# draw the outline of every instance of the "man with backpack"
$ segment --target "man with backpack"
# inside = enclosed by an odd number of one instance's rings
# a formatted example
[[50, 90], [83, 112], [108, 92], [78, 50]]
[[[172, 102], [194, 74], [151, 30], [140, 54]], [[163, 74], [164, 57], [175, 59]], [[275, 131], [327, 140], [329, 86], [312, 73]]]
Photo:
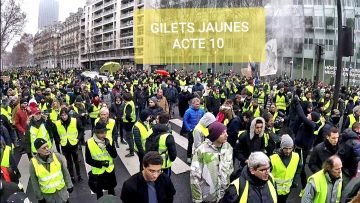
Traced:
[[145, 146], [146, 150], [146, 152], [153, 151], [158, 151], [163, 159], [162, 168], [163, 173], [167, 174], [170, 178], [171, 172], [171, 167], [172, 163], [176, 158], [177, 154], [175, 141], [173, 136], [169, 133], [168, 123], [170, 117], [168, 113], [163, 113], [159, 115], [158, 115], [156, 120], [156, 124], [152, 127], [153, 132], [146, 140]]

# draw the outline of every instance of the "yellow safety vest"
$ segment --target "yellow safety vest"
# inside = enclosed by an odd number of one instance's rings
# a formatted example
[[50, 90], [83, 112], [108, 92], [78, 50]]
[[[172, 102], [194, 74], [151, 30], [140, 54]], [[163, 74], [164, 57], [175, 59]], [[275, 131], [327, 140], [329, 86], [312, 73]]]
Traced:
[[61, 164], [55, 154], [54, 153], [52, 154], [53, 160], [50, 164], [50, 169], [49, 171], [41, 164], [35, 159], [37, 158], [32, 158], [31, 160], [33, 164], [40, 188], [40, 191], [45, 194], [53, 194], [57, 191], [58, 191], [62, 190], [65, 186], [65, 182], [63, 177], [62, 168]]
[[300, 159], [298, 153], [294, 152], [292, 152], [291, 158], [290, 162], [287, 167], [285, 166], [280, 157], [278, 154], [274, 154], [270, 156], [271, 164], [272, 162], [272, 173], [274, 178], [274, 182], [275, 182], [278, 195], [284, 195], [289, 194], [297, 168]]
[[[315, 188], [316, 192], [314, 202], [317, 203], [326, 203], [328, 191], [328, 185], [324, 171], [325, 170], [320, 170], [320, 171], [314, 174], [308, 178], [308, 181], [313, 180], [315, 185]], [[341, 193], [342, 189], [342, 181], [340, 181], [340, 182], [337, 189], [337, 198], [336, 203], [340, 202]]]
[[31, 149], [33, 153], [37, 153], [37, 150], [35, 149], [34, 142], [37, 138], [42, 138], [47, 141], [49, 149], [50, 148], [52, 147], [52, 142], [51, 142], [49, 134], [43, 123], [42, 123], [39, 128], [37, 128], [33, 126], [30, 127], [30, 137]]
[[166, 134], [162, 134], [159, 139], [159, 152], [163, 160], [162, 169], [171, 167], [172, 163], [170, 159], [169, 160], [168, 150], [166, 144], [166, 140], [169, 135], [169, 133], [164, 133]]
[[49, 117], [52, 122], [56, 122], [58, 120], [59, 112], [58, 110], [52, 109], [50, 115], [49, 113]]
[[99, 175], [104, 173], [105, 171], [109, 173], [113, 171], [114, 170], [114, 166], [113, 159], [110, 155], [106, 149], [107, 148], [102, 149], [97, 145], [93, 137], [89, 139], [87, 143], [91, 156], [94, 160], [100, 161], [104, 161], [108, 160], [109, 161], [109, 165], [108, 167], [102, 166], [102, 168], [97, 168], [92, 166], [91, 170], [94, 175]]
[[186, 80], [179, 80], [180, 86], [186, 86]]
[[264, 91], [261, 91], [260, 95], [259, 96], [257, 101], [259, 105], [263, 105], [265, 102], [265, 95]]
[[207, 128], [201, 124], [199, 122], [195, 127], [193, 131], [193, 136], [195, 132], [200, 131], [201, 131], [201, 132], [205, 138], [206, 137], [209, 135], [209, 131], [208, 128]]
[[68, 141], [72, 146], [73, 146], [77, 144], [78, 142], [78, 135], [77, 124], [77, 120], [74, 118], [70, 118], [71, 120], [67, 129], [67, 131], [63, 125], [62, 126], [61, 120], [56, 121], [55, 124], [60, 138], [60, 142], [61, 146], [66, 146]]
[[253, 110], [253, 106], [251, 104], [249, 109], [252, 113], [253, 111], [254, 119], [255, 118], [262, 116], [259, 114], [261, 114], [260, 107], [258, 106], [255, 111], [254, 113]]
[[[237, 193], [237, 195], [241, 198], [240, 199], [239, 203], [247, 203], [248, 201], [249, 183], [250, 182], [246, 180], [246, 182], [244, 190], [240, 197], [240, 179], [238, 178], [231, 183], [232, 184], [235, 186]], [[273, 185], [269, 179], [267, 182], [270, 192], [272, 198], [274, 203], [277, 203], [277, 194], [274, 186]]]
[[[106, 128], [108, 129], [106, 133], [106, 137], [109, 141], [111, 145], [113, 144], [113, 140], [112, 135], [115, 125], [115, 123], [116, 123], [114, 119], [109, 118], [107, 124], [106, 123]], [[95, 121], [95, 126], [97, 123], [100, 119], [101, 118], [99, 118], [98, 117]]]
[[348, 128], [352, 128], [353, 124], [356, 122], [360, 122], [360, 116], [358, 120], [356, 120], [355, 116], [352, 114], [348, 116], [349, 118], [349, 124]]
[[10, 106], [8, 106], [7, 109], [6, 109], [2, 107], [1, 110], [1, 115], [4, 115], [12, 125], [13, 121], [12, 123], [12, 111]]
[[5, 167], [9, 168], [10, 166], [10, 157], [11, 147], [6, 145], [5, 149], [4, 149], [1, 161], [1, 167]]
[[136, 120], [136, 114], [135, 110], [136, 111], [134, 102], [132, 101], [130, 101], [125, 104], [125, 105], [122, 119], [124, 123], [128, 123], [127, 119], [126, 118], [126, 109], [129, 104], [131, 107], [131, 122], [135, 122]]
[[70, 104], [70, 96], [67, 94], [66, 93], [65, 99], [67, 104]]
[[99, 108], [94, 105], [92, 105], [93, 107], [92, 111], [93, 109], [93, 111], [89, 113], [89, 117], [92, 118], [97, 118], [99, 116], [99, 112], [100, 112]]
[[47, 106], [47, 104], [46, 103], [42, 104], [40, 102], [39, 107], [42, 112], [48, 109]]
[[250, 85], [248, 85], [245, 87], [247, 91], [253, 94], [254, 92], [254, 86]]
[[277, 93], [276, 98], [276, 102], [275, 102], [278, 109], [281, 110], [286, 111], [286, 102], [285, 95], [279, 96]]
[[[330, 100], [325, 104], [324, 105], [324, 109], [326, 109], [330, 108], [330, 105], [331, 101]], [[331, 111], [330, 111], [326, 113], [327, 116], [331, 116]]]
[[[145, 146], [146, 140], [152, 133], [152, 128], [151, 130], [150, 125], [145, 125], [139, 121], [138, 121], [134, 124], [133, 128], [136, 127], [139, 129], [140, 133], [141, 142], [143, 150], [145, 150]], [[138, 149], [136, 145], [134, 145], [134, 150], [138, 152]], [[132, 130], [133, 132], [133, 129]]]
[[315, 132], [314, 130], [314, 135], [318, 135], [320, 131], [325, 125], [326, 123], [325, 118], [321, 116], [320, 120], [319, 120], [321, 124]]

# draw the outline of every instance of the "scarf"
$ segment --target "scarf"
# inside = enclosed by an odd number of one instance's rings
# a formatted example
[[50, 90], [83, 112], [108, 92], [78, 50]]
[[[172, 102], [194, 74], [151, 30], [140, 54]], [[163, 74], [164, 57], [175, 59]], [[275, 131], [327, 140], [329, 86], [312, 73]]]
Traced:
[[106, 145], [105, 146], [105, 141], [103, 140], [101, 140], [95, 135], [93, 136], [94, 140], [101, 150], [105, 149]]

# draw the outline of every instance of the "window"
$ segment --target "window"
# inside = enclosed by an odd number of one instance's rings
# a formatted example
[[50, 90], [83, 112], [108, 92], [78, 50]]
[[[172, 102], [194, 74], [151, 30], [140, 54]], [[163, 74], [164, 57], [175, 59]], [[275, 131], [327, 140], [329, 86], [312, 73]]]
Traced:
[[304, 5], [313, 5], [313, 0], [304, 0]]

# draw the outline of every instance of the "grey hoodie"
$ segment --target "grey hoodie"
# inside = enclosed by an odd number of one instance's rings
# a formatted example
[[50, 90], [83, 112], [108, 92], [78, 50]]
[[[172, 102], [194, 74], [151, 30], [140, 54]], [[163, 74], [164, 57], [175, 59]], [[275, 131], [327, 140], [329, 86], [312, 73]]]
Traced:
[[194, 142], [193, 147], [193, 154], [197, 147], [204, 141], [206, 136], [208, 136], [208, 134], [206, 135], [205, 136], [201, 130], [201, 127], [205, 127], [206, 128], [211, 124], [216, 121], [216, 119], [214, 115], [212, 113], [208, 112], [206, 113], [205, 113], [203, 117], [199, 120], [199, 122], [195, 127], [193, 131]]

